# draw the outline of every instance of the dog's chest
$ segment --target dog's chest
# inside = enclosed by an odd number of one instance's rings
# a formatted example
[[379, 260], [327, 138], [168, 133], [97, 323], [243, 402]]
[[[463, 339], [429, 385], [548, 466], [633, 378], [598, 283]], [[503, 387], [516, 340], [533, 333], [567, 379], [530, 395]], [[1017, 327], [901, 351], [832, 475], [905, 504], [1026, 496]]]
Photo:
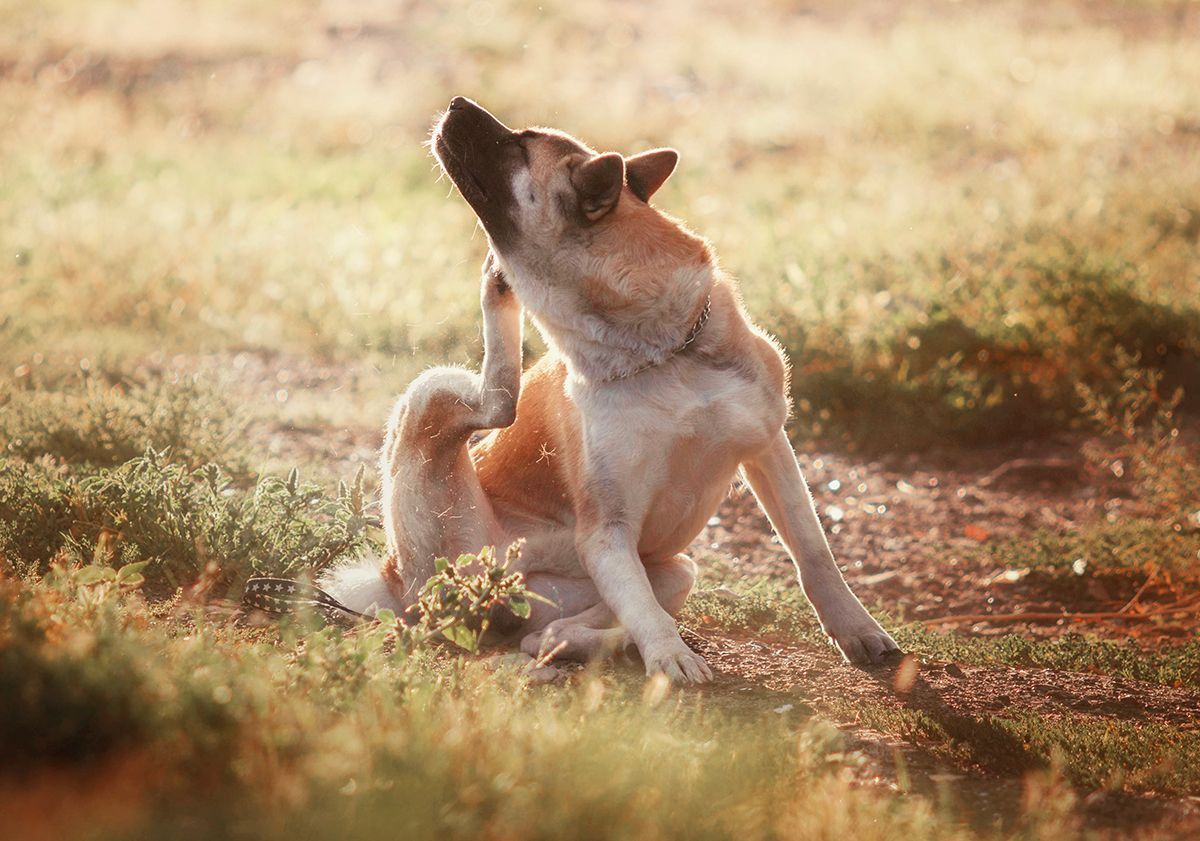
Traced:
[[664, 377], [635, 389], [620, 391], [606, 399], [583, 403], [589, 429], [588, 446], [595, 450], [615, 507], [642, 525], [638, 545], [644, 557], [668, 556], [685, 549], [726, 494], [740, 462], [762, 450], [782, 425], [783, 413], [760, 384], [718, 370], [677, 382]]

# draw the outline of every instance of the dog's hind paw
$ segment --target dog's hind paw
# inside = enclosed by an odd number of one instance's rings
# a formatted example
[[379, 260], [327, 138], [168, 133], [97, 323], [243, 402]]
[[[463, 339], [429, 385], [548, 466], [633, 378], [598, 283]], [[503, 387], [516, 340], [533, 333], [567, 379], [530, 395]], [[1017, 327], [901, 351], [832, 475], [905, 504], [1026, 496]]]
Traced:
[[710, 682], [713, 678], [712, 670], [701, 656], [693, 651], [677, 636], [674, 640], [657, 646], [648, 646], [649, 651], [643, 652], [647, 675], [664, 674], [675, 684], [697, 684]]

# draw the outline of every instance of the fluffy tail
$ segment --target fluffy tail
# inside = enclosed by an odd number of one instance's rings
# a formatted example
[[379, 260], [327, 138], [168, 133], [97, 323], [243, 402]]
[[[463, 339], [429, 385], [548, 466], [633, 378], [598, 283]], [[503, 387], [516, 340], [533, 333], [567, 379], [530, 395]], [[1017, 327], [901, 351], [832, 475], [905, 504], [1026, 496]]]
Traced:
[[327, 570], [317, 581], [317, 585], [350, 609], [373, 617], [379, 610], [388, 609], [401, 616], [404, 610], [403, 606], [392, 594], [381, 576], [382, 561], [374, 556], [368, 556], [340, 564]]

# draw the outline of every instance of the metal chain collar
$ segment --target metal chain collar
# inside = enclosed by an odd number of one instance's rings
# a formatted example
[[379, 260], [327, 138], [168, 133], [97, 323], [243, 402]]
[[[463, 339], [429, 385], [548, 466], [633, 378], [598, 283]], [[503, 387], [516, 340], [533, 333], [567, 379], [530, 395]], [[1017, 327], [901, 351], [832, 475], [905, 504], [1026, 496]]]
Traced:
[[694, 342], [705, 325], [711, 313], [712, 298], [710, 292], [706, 297], [702, 311], [693, 325], [688, 335], [683, 342], [662, 359], [649, 361], [629, 370], [605, 379], [604, 382], [614, 382], [626, 379], [651, 368], [663, 364], [683, 351]]

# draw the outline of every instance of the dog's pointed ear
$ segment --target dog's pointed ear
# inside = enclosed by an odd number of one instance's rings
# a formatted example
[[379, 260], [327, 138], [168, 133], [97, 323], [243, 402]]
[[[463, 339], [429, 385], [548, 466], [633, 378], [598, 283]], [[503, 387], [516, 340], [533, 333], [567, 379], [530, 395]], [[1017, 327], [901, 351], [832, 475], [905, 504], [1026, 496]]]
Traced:
[[579, 196], [580, 209], [589, 221], [596, 221], [614, 208], [620, 196], [625, 177], [625, 161], [619, 153], [606, 153], [597, 155], [578, 165], [571, 174], [571, 181]]
[[661, 148], [644, 152], [625, 159], [626, 177], [631, 191], [645, 203], [662, 185], [673, 172], [679, 160], [679, 152], [670, 148]]

